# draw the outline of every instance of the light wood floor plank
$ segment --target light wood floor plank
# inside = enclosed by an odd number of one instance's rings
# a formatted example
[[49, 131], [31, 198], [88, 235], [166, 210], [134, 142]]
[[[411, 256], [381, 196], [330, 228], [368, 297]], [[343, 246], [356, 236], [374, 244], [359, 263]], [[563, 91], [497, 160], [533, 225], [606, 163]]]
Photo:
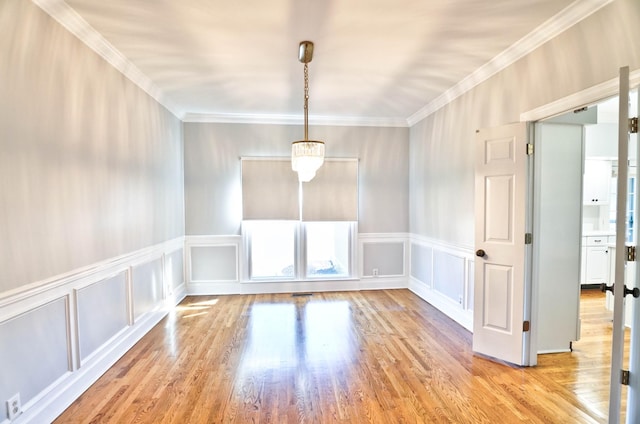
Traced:
[[308, 297], [293, 297], [289, 294], [188, 297], [57, 419], [56, 423], [423, 423], [605, 423], [608, 405], [611, 328], [611, 312], [605, 310], [602, 293], [589, 291], [582, 296], [582, 339], [574, 344], [573, 352], [539, 356], [538, 367], [522, 368], [500, 364], [472, 353], [470, 333], [406, 289], [339, 293], [318, 293]]

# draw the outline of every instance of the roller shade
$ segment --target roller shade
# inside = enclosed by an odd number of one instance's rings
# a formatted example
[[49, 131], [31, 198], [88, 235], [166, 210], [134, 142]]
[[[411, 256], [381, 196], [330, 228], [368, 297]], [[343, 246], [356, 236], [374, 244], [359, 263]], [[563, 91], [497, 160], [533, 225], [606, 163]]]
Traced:
[[327, 159], [323, 164], [312, 181], [302, 184], [302, 220], [307, 221], [358, 221], [358, 159]]
[[299, 220], [299, 185], [296, 173], [292, 171], [290, 159], [282, 159], [242, 158], [242, 186], [243, 220]]

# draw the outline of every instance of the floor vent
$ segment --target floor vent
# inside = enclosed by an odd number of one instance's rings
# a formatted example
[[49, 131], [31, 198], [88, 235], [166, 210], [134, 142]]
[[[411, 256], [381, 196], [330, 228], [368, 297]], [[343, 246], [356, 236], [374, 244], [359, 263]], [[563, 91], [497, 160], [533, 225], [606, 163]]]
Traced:
[[310, 296], [314, 295], [311, 293], [294, 293], [293, 292], [292, 297], [297, 297]]

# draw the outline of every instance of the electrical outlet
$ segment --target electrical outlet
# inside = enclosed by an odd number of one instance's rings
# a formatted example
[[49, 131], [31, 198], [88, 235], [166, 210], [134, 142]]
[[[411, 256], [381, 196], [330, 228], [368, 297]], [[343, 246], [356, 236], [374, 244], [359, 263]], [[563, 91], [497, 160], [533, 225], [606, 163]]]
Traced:
[[373, 268], [372, 270], [372, 274], [373, 276], [377, 276], [379, 275], [379, 271], [378, 268]]
[[21, 403], [20, 399], [20, 395], [21, 394], [17, 393], [6, 401], [7, 409], [7, 416], [9, 420], [13, 420], [22, 413]]

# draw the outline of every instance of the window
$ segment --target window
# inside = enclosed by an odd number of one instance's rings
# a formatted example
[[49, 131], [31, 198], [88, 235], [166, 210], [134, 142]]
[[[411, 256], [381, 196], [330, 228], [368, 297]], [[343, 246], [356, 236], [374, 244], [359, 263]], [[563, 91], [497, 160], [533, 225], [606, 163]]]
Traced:
[[349, 271], [350, 265], [351, 223], [347, 222], [313, 222], [311, 223], [304, 223], [304, 227], [306, 254], [306, 277], [347, 277], [351, 275]]
[[289, 158], [243, 158], [242, 163], [243, 219], [242, 230], [245, 244], [246, 260], [245, 275], [251, 281], [278, 280], [311, 280], [348, 278], [352, 276], [355, 262], [355, 240], [357, 224], [358, 186], [357, 159], [327, 159], [312, 181], [302, 184], [297, 181], [297, 175], [292, 172]]
[[[631, 174], [628, 178], [626, 212], [626, 242], [632, 243], [635, 239], [636, 228], [635, 227], [635, 194], [636, 176]], [[610, 192], [609, 219], [610, 230], [616, 231], [617, 187], [617, 169], [615, 172], [615, 176], [611, 178]]]
[[249, 274], [251, 279], [262, 279], [291, 278], [295, 277], [295, 246], [296, 222], [286, 221], [250, 221], [245, 224], [249, 250], [248, 254], [250, 267]]
[[313, 222], [260, 220], [243, 222], [243, 233], [247, 250], [249, 279], [254, 281], [267, 280], [287, 280], [332, 279], [349, 278], [352, 274], [356, 222]]

